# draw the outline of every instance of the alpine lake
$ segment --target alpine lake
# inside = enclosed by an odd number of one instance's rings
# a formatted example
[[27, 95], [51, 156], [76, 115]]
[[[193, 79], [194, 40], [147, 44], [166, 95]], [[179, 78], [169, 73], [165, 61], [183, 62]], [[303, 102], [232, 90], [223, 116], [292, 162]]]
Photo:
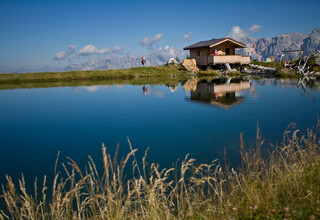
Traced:
[[137, 150], [136, 157], [140, 162], [149, 147], [147, 159], [149, 163], [157, 163], [163, 168], [170, 168], [178, 161], [183, 160], [187, 154], [198, 163], [209, 163], [217, 158], [222, 165], [226, 162], [235, 167], [240, 166], [240, 134], [242, 134], [245, 147], [249, 149], [255, 147], [257, 128], [261, 132], [264, 142], [261, 150], [266, 153], [273, 150], [276, 145], [281, 143], [285, 131], [299, 129], [298, 135], [306, 134], [308, 128], [316, 125], [320, 108], [320, 81], [314, 80], [307, 81], [296, 79], [271, 79], [220, 78], [216, 79], [193, 79], [173, 85], [111, 85], [71, 86], [44, 88], [20, 89], [0, 89], [1, 106], [0, 111], [0, 185], [6, 183], [5, 175], [11, 176], [16, 184], [22, 173], [31, 186], [36, 177], [40, 180], [47, 174], [49, 181], [53, 178], [56, 158], [59, 151], [58, 171], [64, 172], [61, 164], [67, 162], [67, 155], [76, 161], [81, 169], [85, 169], [89, 160], [88, 155], [92, 157], [98, 168], [102, 170], [102, 159], [101, 146], [103, 142], [112, 156], [119, 144], [118, 158], [125, 157], [130, 151], [128, 139]]

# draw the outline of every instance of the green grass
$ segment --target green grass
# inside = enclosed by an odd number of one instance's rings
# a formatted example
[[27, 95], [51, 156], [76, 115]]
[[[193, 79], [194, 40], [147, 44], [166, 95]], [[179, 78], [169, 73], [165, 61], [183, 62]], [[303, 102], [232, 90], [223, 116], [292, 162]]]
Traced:
[[160, 82], [164, 81], [165, 82], [170, 81], [173, 79], [184, 79], [188, 78], [190, 74], [184, 70], [180, 67], [168, 66], [157, 66], [155, 67], [138, 67], [129, 69], [109, 70], [78, 71], [58, 72], [29, 73], [19, 74], [15, 73], [9, 74], [0, 74], [0, 84], [13, 84], [32, 83], [55, 82], [62, 82], [85, 81], [90, 81], [94, 82], [101, 81], [118, 81], [132, 81], [133, 83], [137, 81], [150, 80], [156, 80]]
[[283, 69], [284, 65], [283, 63], [275, 62], [264, 62], [255, 61], [251, 62], [251, 64], [260, 65], [266, 67], [277, 68], [278, 70]]
[[275, 77], [278, 78], [292, 78], [297, 79], [301, 78], [301, 74], [297, 74], [295, 70], [291, 69], [286, 69], [284, 68], [279, 70], [275, 73]]
[[314, 66], [313, 69], [314, 71], [319, 72], [320, 72], [320, 66]]
[[[300, 134], [299, 130], [292, 132], [285, 132], [282, 145], [274, 146], [274, 150], [266, 158], [261, 156], [261, 149], [264, 145], [258, 128], [255, 148], [247, 150], [241, 138], [240, 152], [242, 157], [242, 166], [238, 169], [226, 169], [217, 161], [207, 164], [197, 165], [196, 161], [187, 156], [179, 165], [169, 169], [160, 169], [156, 163], [147, 163], [147, 151], [140, 163], [136, 157], [134, 150], [129, 140], [130, 153], [124, 158], [119, 161], [116, 153], [113, 158], [107, 152], [106, 146], [102, 145], [102, 161], [103, 173], [98, 173], [97, 166], [90, 156], [88, 166], [85, 170], [81, 170], [75, 161], [69, 158], [68, 166], [63, 164], [64, 172], [68, 175], [67, 179], [60, 177], [60, 172], [56, 171], [58, 160], [55, 167], [55, 176], [52, 186], [52, 199], [48, 200], [46, 176], [38, 188], [37, 181], [34, 185], [35, 191], [41, 194], [27, 194], [32, 189], [27, 189], [23, 175], [17, 188], [11, 178], [7, 176], [7, 186], [3, 188], [2, 198], [6, 203], [8, 212], [0, 211], [0, 219], [320, 219], [320, 211], [320, 120], [317, 125], [314, 129], [308, 129], [307, 134]], [[124, 169], [130, 163], [134, 178], [124, 179]]]

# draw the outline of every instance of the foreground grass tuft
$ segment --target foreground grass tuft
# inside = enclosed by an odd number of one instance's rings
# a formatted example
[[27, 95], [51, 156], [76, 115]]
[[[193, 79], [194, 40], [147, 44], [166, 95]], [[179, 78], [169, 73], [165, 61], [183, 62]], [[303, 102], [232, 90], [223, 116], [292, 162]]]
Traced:
[[[69, 158], [69, 166], [63, 165], [68, 178], [64, 179], [56, 172], [52, 188], [52, 199], [48, 200], [46, 176], [38, 191], [36, 181], [34, 192], [41, 191], [41, 194], [28, 195], [23, 175], [18, 187], [14, 186], [12, 179], [7, 176], [7, 186], [3, 187], [3, 195], [8, 211], [0, 211], [0, 219], [315, 219], [320, 218], [320, 156], [319, 121], [318, 126], [308, 130], [306, 135], [299, 135], [299, 131], [285, 133], [283, 142], [280, 146], [276, 146], [267, 158], [263, 158], [260, 153], [263, 142], [258, 129], [255, 149], [246, 150], [241, 137], [241, 146], [242, 166], [238, 169], [223, 169], [216, 160], [210, 164], [195, 165], [195, 160], [186, 156], [178, 167], [160, 170], [158, 165], [154, 163], [146, 163], [147, 151], [139, 164], [135, 154], [138, 149], [133, 149], [129, 140], [130, 152], [123, 160], [118, 161], [117, 152], [113, 158], [106, 152], [106, 147], [102, 144], [102, 164], [104, 172], [100, 174], [94, 162], [90, 157], [87, 169], [83, 172], [74, 160]], [[123, 175], [127, 164], [131, 164], [133, 178], [126, 180]]]

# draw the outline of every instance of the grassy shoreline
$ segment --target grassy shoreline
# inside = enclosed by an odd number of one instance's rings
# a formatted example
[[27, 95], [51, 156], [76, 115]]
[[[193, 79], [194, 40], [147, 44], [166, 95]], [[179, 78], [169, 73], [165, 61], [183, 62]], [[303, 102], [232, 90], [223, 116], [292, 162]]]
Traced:
[[[196, 165], [195, 161], [187, 156], [179, 165], [169, 169], [160, 170], [159, 166], [154, 163], [147, 163], [147, 151], [141, 162], [137, 160], [135, 153], [138, 149], [133, 149], [129, 140], [130, 153], [124, 158], [119, 161], [116, 155], [112, 157], [107, 152], [106, 146], [102, 145], [102, 165], [104, 172], [99, 174], [96, 164], [91, 158], [85, 171], [80, 169], [76, 162], [69, 158], [68, 166], [62, 165], [69, 178], [63, 179], [57, 171], [52, 186], [52, 200], [47, 199], [47, 189], [46, 176], [38, 189], [39, 194], [32, 195], [27, 193], [26, 185], [22, 177], [19, 187], [15, 187], [11, 178], [7, 177], [7, 186], [3, 188], [3, 194], [1, 199], [5, 199], [9, 213], [0, 212], [0, 219], [147, 219], [316, 219], [320, 218], [320, 119], [317, 126], [312, 129], [308, 129], [307, 134], [299, 134], [299, 130], [285, 132], [282, 144], [274, 148], [266, 159], [259, 154], [264, 143], [258, 129], [255, 148], [246, 150], [241, 137], [240, 149], [242, 160], [242, 167], [237, 169], [230, 169], [222, 167], [217, 160], [209, 164]], [[124, 179], [124, 169], [128, 164], [132, 164], [133, 179]]]
[[32, 83], [55, 82], [66, 82], [87, 81], [96, 82], [100, 81], [127, 80], [133, 81], [142, 80], [148, 79], [153, 80], [157, 79], [159, 81], [169, 81], [173, 79], [185, 79], [189, 77], [190, 73], [180, 67], [174, 66], [155, 66], [153, 67], [139, 67], [127, 69], [111, 70], [103, 70], [81, 71], [54, 72], [30, 73], [25, 73], [21, 74], [15, 73], [4, 74], [0, 74], [0, 84], [13, 84]]
[[[20, 74], [16, 73], [0, 74], [0, 89], [38, 88], [69, 86], [79, 86], [102, 85], [130, 84], [134, 85], [157, 84], [175, 84], [180, 83], [194, 77], [203, 78], [210, 77], [210, 78], [219, 76], [218, 72], [214, 70], [202, 70], [195, 74], [189, 72], [179, 66], [165, 66], [141, 67], [137, 67], [129, 69], [107, 70], [78, 71], [58, 72], [26, 73]], [[275, 75], [276, 78], [301, 78], [301, 75], [286, 70], [286, 71], [280, 68], [278, 63], [262, 63], [264, 65], [278, 68], [280, 70]], [[246, 75], [238, 72], [228, 74], [233, 77]], [[260, 65], [261, 63], [254, 63]]]

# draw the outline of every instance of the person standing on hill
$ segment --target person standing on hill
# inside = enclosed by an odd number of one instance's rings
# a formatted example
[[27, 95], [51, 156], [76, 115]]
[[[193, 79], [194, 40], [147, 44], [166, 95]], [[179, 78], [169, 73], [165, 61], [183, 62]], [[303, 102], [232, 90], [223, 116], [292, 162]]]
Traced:
[[146, 61], [144, 57], [142, 56], [141, 64], [144, 65]]

